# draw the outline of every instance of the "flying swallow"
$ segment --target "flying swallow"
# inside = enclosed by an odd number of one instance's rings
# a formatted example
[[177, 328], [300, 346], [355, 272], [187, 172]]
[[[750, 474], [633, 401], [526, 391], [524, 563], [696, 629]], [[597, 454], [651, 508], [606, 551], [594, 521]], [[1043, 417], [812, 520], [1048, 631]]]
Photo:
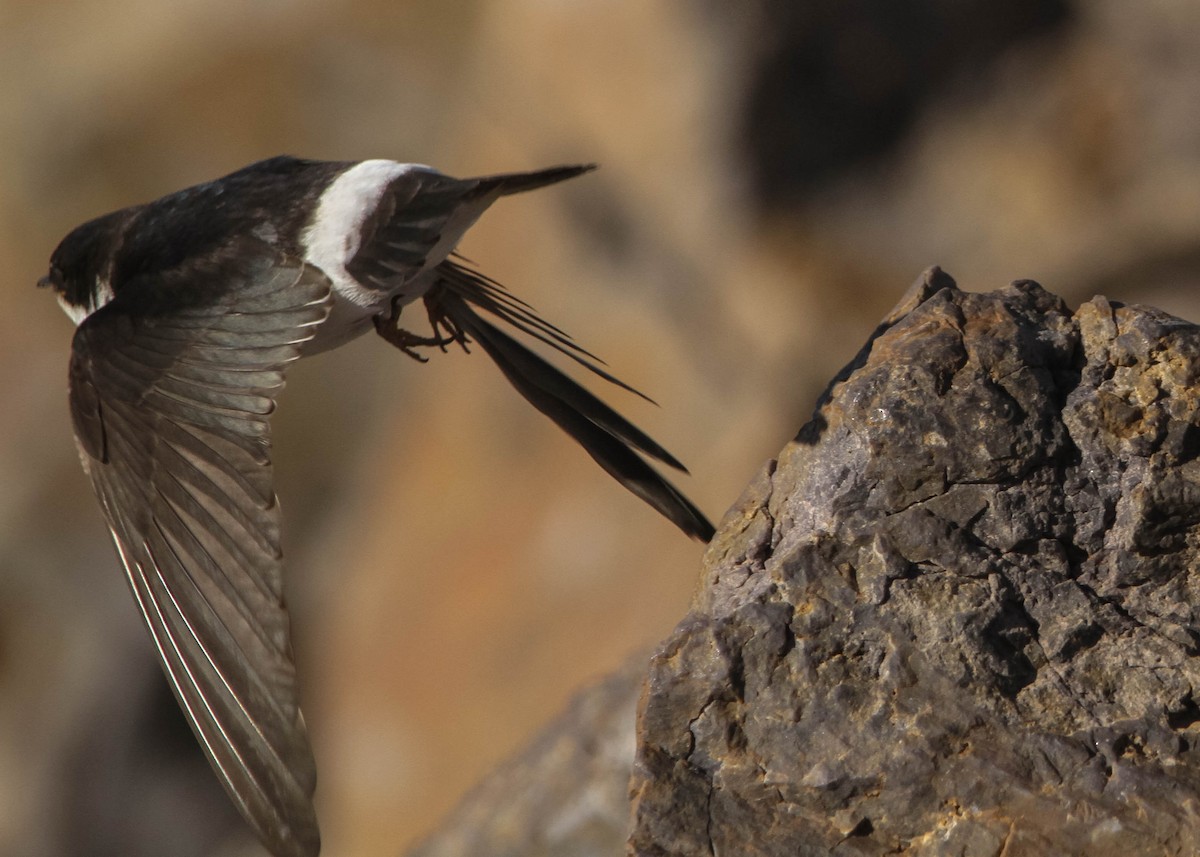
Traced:
[[[282, 579], [281, 518], [273, 487], [269, 420], [291, 361], [343, 344], [369, 330], [423, 363], [420, 350], [477, 344], [530, 403], [565, 430], [614, 478], [692, 537], [707, 542], [714, 528], [696, 507], [642, 457], [685, 470], [662, 446], [510, 334], [533, 338], [613, 384], [629, 389], [560, 329], [453, 252], [465, 232], [500, 197], [571, 179], [593, 168], [588, 164], [468, 179], [455, 179], [425, 166], [385, 160], [326, 162], [282, 156], [258, 162], [219, 179], [99, 217], [76, 228], [57, 246], [44, 279], [76, 326], [69, 368], [70, 410], [81, 458], [94, 487], [136, 601], [177, 699], [225, 789], [262, 841], [278, 857], [314, 857], [321, 846], [313, 804], [315, 766], [299, 704]], [[432, 330], [420, 336], [398, 325], [402, 308], [421, 299]]]

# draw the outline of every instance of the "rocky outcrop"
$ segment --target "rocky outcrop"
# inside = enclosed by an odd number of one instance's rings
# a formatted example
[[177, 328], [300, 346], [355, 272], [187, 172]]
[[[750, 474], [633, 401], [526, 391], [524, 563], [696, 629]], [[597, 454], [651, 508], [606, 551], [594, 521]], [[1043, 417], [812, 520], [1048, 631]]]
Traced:
[[630, 848], [632, 855], [863, 855], [1190, 854], [1200, 852], [1199, 657], [1197, 546], [1200, 542], [1200, 329], [1155, 310], [1094, 299], [1072, 314], [1062, 301], [1028, 280], [989, 294], [967, 294], [935, 268], [920, 280], [828, 390], [814, 418], [747, 489], [711, 547], [695, 607], [652, 660], [640, 717]]
[[[616, 855], [625, 839], [631, 855], [791, 857], [798, 855], [1188, 855], [1200, 853], [1200, 679], [1197, 556], [1200, 533], [1200, 328], [1151, 309], [1094, 299], [1075, 311], [1030, 280], [987, 294], [967, 294], [934, 268], [923, 276], [828, 389], [810, 423], [756, 478], [726, 518], [709, 553], [693, 608], [645, 667], [639, 663], [586, 693], [529, 751], [486, 781], [418, 855]], [[634, 759], [628, 730], [631, 703], [644, 676]], [[632, 829], [624, 826], [624, 786], [632, 761]]]

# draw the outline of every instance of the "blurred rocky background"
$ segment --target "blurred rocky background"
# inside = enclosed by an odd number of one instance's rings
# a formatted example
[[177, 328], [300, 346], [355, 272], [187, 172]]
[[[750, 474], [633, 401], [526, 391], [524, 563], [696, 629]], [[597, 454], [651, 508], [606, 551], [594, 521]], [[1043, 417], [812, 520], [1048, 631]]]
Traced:
[[[469, 234], [462, 251], [611, 363], [616, 373], [659, 400], [660, 410], [612, 390], [605, 395], [692, 467], [681, 487], [716, 518], [806, 419], [816, 395], [920, 270], [937, 262], [969, 289], [991, 289], [1017, 277], [1034, 277], [1075, 304], [1097, 292], [1200, 319], [1200, 7], [1189, 0], [903, 0], [650, 0], [250, 0], [0, 0], [0, 252], [5, 282], [0, 332], [0, 855], [259, 855], [199, 755], [156, 666], [72, 446], [64, 392], [70, 325], [49, 296], [32, 288], [58, 238], [80, 221], [282, 152], [322, 158], [396, 157], [467, 175], [594, 159], [603, 169], [567, 185], [503, 202]], [[327, 854], [394, 855], [420, 840], [488, 769], [533, 738], [575, 690], [666, 635], [688, 606], [701, 552], [618, 487], [510, 389], [483, 355], [437, 355], [424, 367], [367, 338], [295, 368], [275, 421], [278, 486], [285, 508], [290, 593], [307, 716], [320, 769], [319, 802]]]

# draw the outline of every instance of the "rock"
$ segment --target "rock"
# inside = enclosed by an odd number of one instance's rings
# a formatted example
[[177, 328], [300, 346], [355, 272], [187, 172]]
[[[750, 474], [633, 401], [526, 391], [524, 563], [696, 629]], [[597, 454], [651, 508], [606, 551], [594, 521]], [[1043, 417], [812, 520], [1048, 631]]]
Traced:
[[1095, 299], [1074, 312], [1035, 283], [1023, 281], [989, 295], [963, 293], [946, 274], [932, 268], [910, 291], [825, 394], [812, 422], [751, 484], [725, 520], [710, 551], [694, 607], [652, 659], [643, 692], [634, 760], [631, 716], [644, 659], [586, 692], [524, 753], [492, 775], [412, 857], [472, 855], [617, 855], [627, 834], [626, 779], [633, 761], [631, 855], [1047, 855], [1185, 855], [1200, 852], [1200, 725], [1196, 557], [1200, 536], [1200, 328], [1154, 310]]
[[828, 389], [813, 419], [745, 491], [708, 552], [702, 586], [691, 611], [653, 657], [640, 713], [629, 852], [635, 855], [860, 855], [1200, 854], [1200, 680], [1197, 552], [1200, 547], [1200, 329], [1156, 310], [1094, 299], [1075, 312], [1030, 280], [985, 295], [960, 292], [948, 275], [931, 268]]

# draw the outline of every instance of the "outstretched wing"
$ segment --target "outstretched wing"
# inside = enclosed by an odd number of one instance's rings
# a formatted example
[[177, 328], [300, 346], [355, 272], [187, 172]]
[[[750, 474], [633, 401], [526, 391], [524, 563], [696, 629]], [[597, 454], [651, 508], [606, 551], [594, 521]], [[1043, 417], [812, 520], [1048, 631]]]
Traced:
[[269, 417], [284, 382], [284, 369], [329, 312], [329, 282], [317, 269], [284, 260], [261, 245], [203, 270], [175, 271], [140, 288], [182, 289], [198, 298], [186, 310], [157, 315], [132, 312], [117, 298], [82, 322], [74, 337], [70, 370], [70, 404], [77, 440], [136, 600], [176, 696], [213, 767], [240, 810], [273, 854], [311, 857], [319, 851], [319, 834], [311, 799], [315, 786], [315, 767], [299, 705], [281, 573], [280, 514], [272, 486]]

